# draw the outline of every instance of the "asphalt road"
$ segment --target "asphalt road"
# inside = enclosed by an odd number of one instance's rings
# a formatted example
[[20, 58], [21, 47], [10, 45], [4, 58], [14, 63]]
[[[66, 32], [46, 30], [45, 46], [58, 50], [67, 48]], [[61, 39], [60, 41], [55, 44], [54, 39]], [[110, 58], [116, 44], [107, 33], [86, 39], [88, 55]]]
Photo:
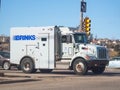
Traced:
[[10, 70], [6, 71], [1, 69], [0, 72], [4, 72], [5, 76], [4, 77], [0, 77], [0, 82], [1, 80], [0, 86], [0, 90], [120, 90], [120, 69], [106, 69], [104, 73], [100, 75], [95, 75], [90, 72], [86, 75], [84, 76], [79, 76], [74, 74], [73, 71], [65, 70], [55, 70], [51, 73], [47, 74], [44, 74], [39, 72], [32, 74], [25, 74], [21, 72], [23, 71], [14, 70]]

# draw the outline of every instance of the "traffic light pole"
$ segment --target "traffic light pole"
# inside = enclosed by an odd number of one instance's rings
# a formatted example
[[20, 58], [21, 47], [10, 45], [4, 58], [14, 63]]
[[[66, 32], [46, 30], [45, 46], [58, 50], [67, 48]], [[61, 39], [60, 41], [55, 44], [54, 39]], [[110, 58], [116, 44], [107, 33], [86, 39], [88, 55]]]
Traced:
[[81, 12], [81, 16], [80, 23], [80, 31], [83, 31], [84, 33], [83, 26], [83, 12]]
[[90, 36], [90, 32], [91, 20], [90, 21], [89, 17], [85, 17], [85, 19], [83, 16], [85, 12], [86, 14], [87, 3], [83, 0], [81, 0], [81, 6], [80, 17], [80, 21], [79, 30], [77, 31], [82, 32], [84, 32], [88, 35], [86, 36]]
[[[80, 31], [84, 32], [83, 27], [83, 13], [84, 12], [80, 11], [81, 12], [80, 17], [80, 22], [79, 29], [79, 33]], [[81, 0], [81, 2], [84, 2], [84, 0]]]

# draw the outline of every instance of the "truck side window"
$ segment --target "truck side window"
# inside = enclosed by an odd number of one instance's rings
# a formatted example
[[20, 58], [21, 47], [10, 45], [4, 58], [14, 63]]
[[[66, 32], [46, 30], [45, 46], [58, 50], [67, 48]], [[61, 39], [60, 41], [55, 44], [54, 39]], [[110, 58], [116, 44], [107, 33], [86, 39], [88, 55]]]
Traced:
[[47, 41], [47, 38], [41, 38], [41, 41]]
[[67, 37], [68, 36], [64, 35], [62, 37], [62, 43], [66, 43], [67, 41]]
[[67, 43], [72, 43], [72, 37], [73, 36], [69, 35], [67, 37]]
[[63, 35], [62, 38], [62, 43], [72, 43], [72, 36], [70, 35]]

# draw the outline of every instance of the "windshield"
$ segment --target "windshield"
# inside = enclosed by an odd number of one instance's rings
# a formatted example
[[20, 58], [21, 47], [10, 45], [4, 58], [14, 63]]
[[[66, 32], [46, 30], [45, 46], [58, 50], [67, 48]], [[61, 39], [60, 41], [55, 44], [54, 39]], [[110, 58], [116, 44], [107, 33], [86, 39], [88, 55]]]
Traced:
[[74, 36], [75, 43], [87, 43], [87, 38], [86, 34], [80, 33], [75, 33]]

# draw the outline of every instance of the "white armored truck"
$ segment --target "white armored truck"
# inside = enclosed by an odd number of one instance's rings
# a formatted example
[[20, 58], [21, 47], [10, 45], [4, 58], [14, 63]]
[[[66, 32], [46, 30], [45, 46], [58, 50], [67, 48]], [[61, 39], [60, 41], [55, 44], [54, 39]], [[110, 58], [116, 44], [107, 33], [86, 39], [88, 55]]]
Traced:
[[69, 69], [74, 71], [77, 74], [82, 75], [86, 74], [88, 70], [92, 70], [92, 72], [96, 74], [100, 74], [104, 72], [105, 68], [108, 63], [109, 59], [108, 56], [108, 52], [106, 48], [105, 47], [91, 44], [88, 43], [87, 37], [85, 33], [79, 32], [75, 32], [68, 30], [70, 29], [66, 27], [48, 26], [46, 27], [17, 27], [11, 28], [11, 32], [10, 37], [11, 42], [10, 46], [11, 52], [11, 57], [10, 62], [14, 64], [19, 65], [23, 72], [27, 73], [31, 73], [36, 72], [37, 69], [40, 69], [41, 72], [50, 72], [54, 69], [56, 68], [57, 61], [67, 62], [69, 63], [68, 67]]

